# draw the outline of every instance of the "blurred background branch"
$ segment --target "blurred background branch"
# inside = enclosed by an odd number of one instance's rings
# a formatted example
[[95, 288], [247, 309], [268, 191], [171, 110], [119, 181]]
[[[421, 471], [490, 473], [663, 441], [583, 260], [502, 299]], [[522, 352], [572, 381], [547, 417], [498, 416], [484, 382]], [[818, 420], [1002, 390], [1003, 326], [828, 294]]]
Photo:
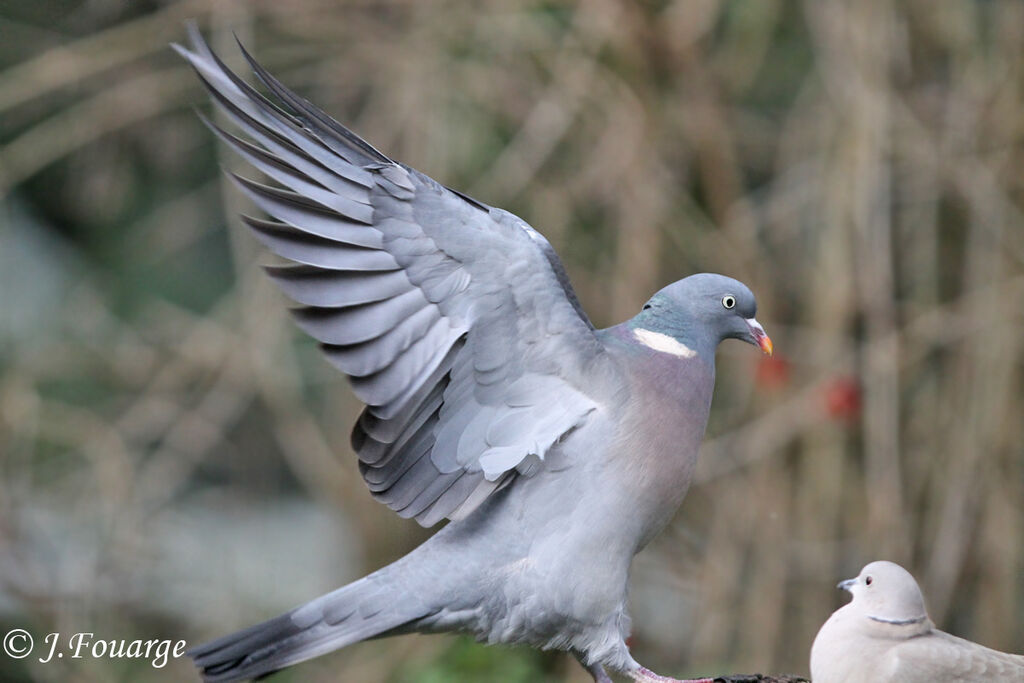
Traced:
[[[940, 626], [999, 649], [1024, 651], [1024, 98], [1024, 5], [1014, 0], [792, 2], [575, 0], [412, 1], [230, 0], [39, 2], [7, 0], [0, 13], [0, 626], [124, 637], [205, 639], [286, 609], [401, 555], [428, 533], [373, 504], [357, 473], [347, 434], [359, 408], [345, 384], [289, 322], [285, 304], [257, 267], [267, 260], [234, 217], [245, 206], [220, 173], [232, 164], [191, 112], [204, 101], [198, 81], [167, 47], [194, 17], [231, 65], [240, 66], [233, 33], [280, 78], [394, 157], [527, 220], [553, 241], [595, 323], [606, 326], [634, 313], [653, 290], [691, 272], [710, 269], [750, 283], [780, 355], [764, 361], [726, 343], [699, 478], [674, 524], [636, 561], [633, 578], [634, 645], [641, 660], [678, 675], [746, 670], [805, 672], [812, 634], [843, 599], [833, 586], [872, 559], [892, 559], [918, 575]], [[587, 680], [568, 659], [432, 636], [363, 644], [281, 676], [283, 680], [448, 681]], [[191, 675], [186, 661], [156, 671], [146, 663], [109, 660], [39, 663], [0, 658], [2, 680], [180, 680]]]

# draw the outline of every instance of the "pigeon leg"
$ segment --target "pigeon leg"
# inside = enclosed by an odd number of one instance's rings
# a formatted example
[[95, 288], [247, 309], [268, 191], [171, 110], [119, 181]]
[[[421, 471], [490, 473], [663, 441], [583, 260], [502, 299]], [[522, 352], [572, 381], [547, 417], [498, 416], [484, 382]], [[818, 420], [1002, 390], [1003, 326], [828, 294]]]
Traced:
[[598, 663], [588, 664], [585, 660], [583, 654], [573, 651], [574, 656], [593, 678], [595, 683], [614, 683], [608, 675], [602, 665]]
[[596, 663], [591, 665], [583, 665], [592, 676], [595, 683], [613, 683], [612, 679], [609, 676], [601, 665]]
[[690, 679], [676, 679], [659, 675], [641, 666], [639, 669], [631, 673], [633, 680], [637, 683], [714, 683], [714, 679], [710, 678]]

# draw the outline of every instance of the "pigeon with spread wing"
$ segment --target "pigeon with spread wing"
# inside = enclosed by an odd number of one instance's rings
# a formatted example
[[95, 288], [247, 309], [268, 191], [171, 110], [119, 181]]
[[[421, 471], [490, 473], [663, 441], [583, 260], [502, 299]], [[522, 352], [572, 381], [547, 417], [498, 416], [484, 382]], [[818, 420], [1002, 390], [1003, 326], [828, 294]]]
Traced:
[[410, 632], [461, 631], [490, 643], [517, 643], [569, 651], [600, 681], [608, 681], [605, 666], [641, 681], [668, 681], [640, 666], [628, 652], [627, 579], [632, 558], [668, 521], [686, 494], [713, 397], [715, 349], [726, 338], [742, 339], [771, 353], [771, 342], [755, 318], [756, 300], [744, 284], [718, 274], [694, 274], [659, 291], [632, 320], [601, 331], [589, 322], [550, 243], [520, 218], [462, 195], [389, 158], [287, 88], [245, 55], [268, 94], [262, 94], [226, 68], [193, 27], [191, 49], [175, 47], [192, 64], [220, 112], [244, 137], [207, 122], [217, 137], [277, 184], [272, 186], [235, 176], [237, 186], [271, 219], [244, 217], [257, 239], [291, 264], [267, 268], [270, 275], [299, 306], [294, 312], [298, 325], [320, 342], [327, 359], [349, 377], [354, 392], [366, 405], [351, 435], [360, 470], [374, 498], [426, 527], [451, 520], [424, 544], [392, 564], [276, 618], [196, 648], [189, 652], [209, 682], [253, 678], [367, 638]]

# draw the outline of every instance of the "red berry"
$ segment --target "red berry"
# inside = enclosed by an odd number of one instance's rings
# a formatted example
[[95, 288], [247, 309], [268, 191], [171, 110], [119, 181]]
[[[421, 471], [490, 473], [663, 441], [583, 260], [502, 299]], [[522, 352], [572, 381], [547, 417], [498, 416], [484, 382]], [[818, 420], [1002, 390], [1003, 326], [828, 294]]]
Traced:
[[861, 387], [856, 378], [848, 375], [844, 375], [831, 380], [825, 387], [824, 397], [826, 412], [833, 419], [845, 421], [852, 421], [860, 417], [862, 402]]
[[768, 389], [775, 389], [780, 388], [788, 383], [790, 372], [790, 363], [784, 358], [779, 355], [772, 356], [762, 356], [757, 367], [756, 374], [756, 380], [758, 384]]

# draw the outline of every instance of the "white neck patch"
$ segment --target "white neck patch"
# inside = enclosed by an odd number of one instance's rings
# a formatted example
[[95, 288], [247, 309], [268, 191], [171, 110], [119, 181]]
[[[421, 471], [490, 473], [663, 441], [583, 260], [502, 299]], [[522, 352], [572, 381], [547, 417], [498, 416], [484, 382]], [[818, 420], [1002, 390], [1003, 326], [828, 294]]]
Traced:
[[644, 345], [659, 352], [666, 353], [683, 358], [691, 358], [697, 355], [696, 351], [668, 335], [650, 330], [639, 328], [634, 330], [635, 337]]

